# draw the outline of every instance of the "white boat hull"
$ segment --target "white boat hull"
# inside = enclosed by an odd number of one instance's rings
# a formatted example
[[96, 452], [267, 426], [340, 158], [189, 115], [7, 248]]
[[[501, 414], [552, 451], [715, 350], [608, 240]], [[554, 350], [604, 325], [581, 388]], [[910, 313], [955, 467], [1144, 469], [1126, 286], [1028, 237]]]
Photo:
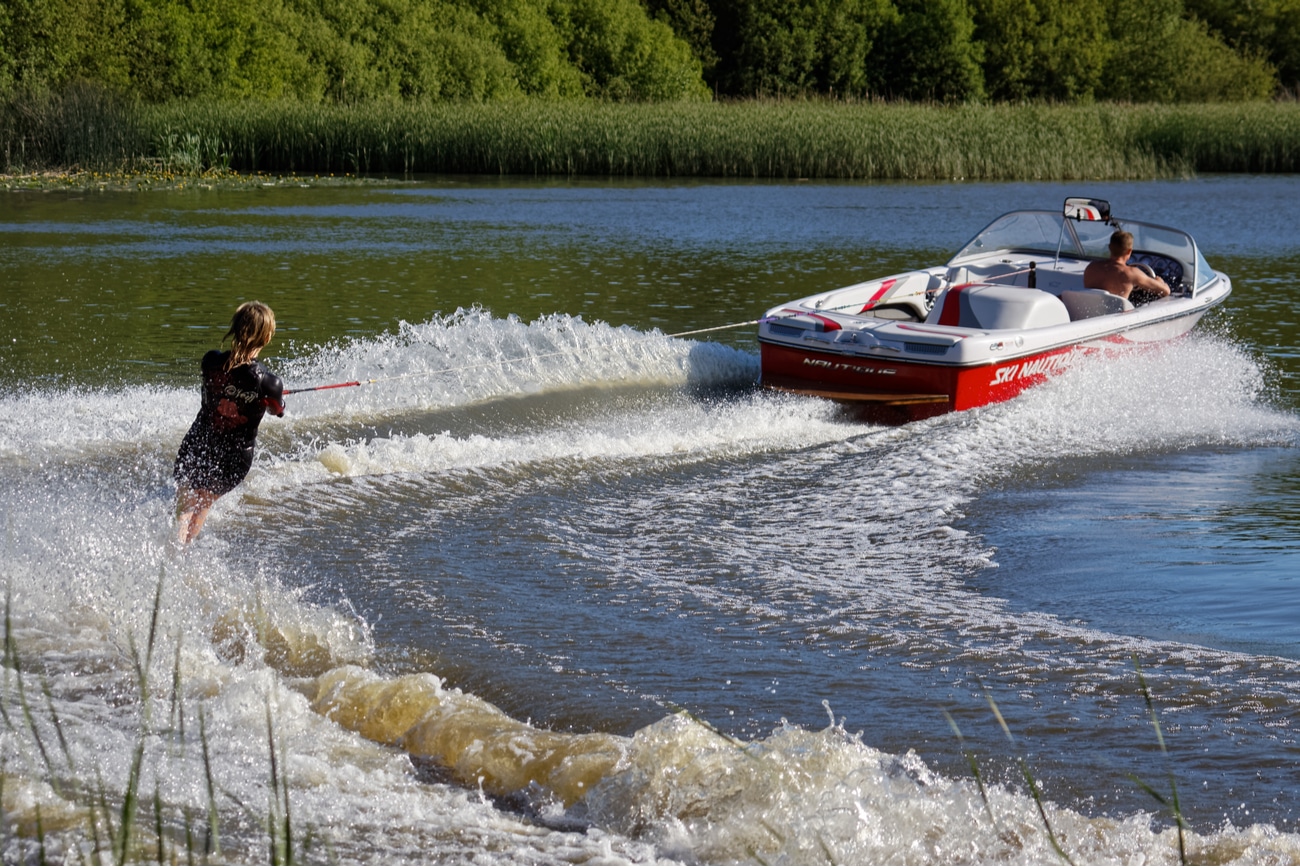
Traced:
[[[769, 311], [759, 329], [763, 386], [856, 404], [880, 420], [902, 422], [1010, 399], [1085, 355], [1176, 339], [1191, 330], [1206, 312], [1229, 297], [1232, 282], [1224, 275], [1204, 268], [1195, 286], [1180, 286], [1180, 293], [1136, 308], [1114, 296], [1082, 286], [1082, 272], [1088, 260], [996, 253], [986, 258], [968, 257], [960, 263], [887, 277], [805, 298]], [[972, 275], [977, 281], [956, 282]]]

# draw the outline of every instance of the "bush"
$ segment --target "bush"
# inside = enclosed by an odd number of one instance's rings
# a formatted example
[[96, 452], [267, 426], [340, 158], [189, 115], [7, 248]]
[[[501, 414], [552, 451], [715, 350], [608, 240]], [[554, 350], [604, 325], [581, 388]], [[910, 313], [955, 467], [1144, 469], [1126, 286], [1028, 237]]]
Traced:
[[760, 96], [785, 96], [824, 93], [846, 96], [867, 94], [875, 84], [870, 73], [881, 29], [895, 20], [895, 12], [889, 0], [815, 0], [797, 5], [779, 0], [731, 0], [719, 21], [718, 53], [723, 57], [716, 79], [720, 89], [731, 95]]
[[1172, 102], [1249, 100], [1267, 98], [1275, 88], [1274, 71], [1258, 54], [1238, 55], [1210, 33], [1204, 23], [1182, 17], [1182, 0], [1113, 0], [1112, 32], [1116, 34], [1114, 54], [1103, 76], [1100, 96], [1114, 100]]
[[983, 98], [985, 90], [980, 62], [983, 56], [983, 45], [973, 39], [975, 27], [971, 9], [964, 0], [897, 0], [898, 16], [884, 31], [881, 41], [883, 50], [873, 59], [879, 78], [879, 89], [893, 98], [948, 102], [974, 101]]
[[1068, 102], [1092, 100], [1113, 47], [1103, 8], [1099, 3], [1081, 3], [1068, 0], [975, 0], [976, 37], [984, 46], [983, 72], [988, 95], [995, 100], [1016, 101], [1039, 99]]
[[700, 61], [664, 21], [652, 20], [637, 0], [186, 0], [10, 0], [0, 5], [0, 94], [22, 89], [58, 91], [79, 79], [92, 80], [151, 102], [202, 97], [352, 101], [380, 99], [446, 99], [480, 101], [528, 95], [646, 100], [707, 97]]

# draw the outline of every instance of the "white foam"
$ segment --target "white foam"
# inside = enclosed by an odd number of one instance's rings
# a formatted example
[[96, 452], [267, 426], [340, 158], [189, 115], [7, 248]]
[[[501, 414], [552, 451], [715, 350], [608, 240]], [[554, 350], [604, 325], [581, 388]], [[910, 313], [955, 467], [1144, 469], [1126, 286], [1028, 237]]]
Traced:
[[290, 388], [342, 382], [379, 380], [361, 387], [292, 396], [294, 411], [309, 417], [324, 414], [377, 414], [468, 405], [487, 400], [585, 386], [636, 383], [648, 385], [716, 385], [756, 381], [757, 361], [751, 354], [719, 345], [671, 339], [661, 334], [586, 322], [579, 317], [552, 315], [527, 323], [515, 317], [497, 318], [476, 307], [420, 324], [402, 323], [398, 332], [374, 339], [351, 341], [313, 351], [284, 367], [284, 377]]
[[455, 436], [448, 432], [372, 438], [364, 441], [313, 446], [293, 458], [261, 463], [249, 476], [244, 490], [249, 496], [264, 498], [284, 489], [335, 479], [391, 474], [479, 471], [502, 467], [534, 467], [568, 461], [593, 462], [665, 458], [680, 462], [805, 447], [861, 435], [861, 427], [845, 422], [829, 404], [756, 394], [724, 402], [700, 402], [679, 396], [660, 399], [627, 411], [613, 411], [529, 433], [503, 436], [477, 435]]
[[[1044, 801], [1045, 822], [1037, 801], [1027, 792], [990, 784], [983, 794], [973, 779], [954, 781], [931, 771], [914, 753], [893, 756], [871, 748], [836, 724], [815, 732], [784, 724], [768, 737], [752, 743], [735, 742], [683, 715], [664, 719], [633, 736], [627, 765], [601, 782], [587, 799], [587, 810], [602, 826], [654, 841], [662, 854], [689, 862], [991, 864], [1039, 864], [1060, 862], [1057, 846], [1075, 863], [1167, 863], [1178, 861], [1178, 839], [1167, 820], [1143, 812], [1120, 819], [1090, 818]], [[1260, 824], [1242, 830], [1228, 826], [1208, 834], [1186, 833], [1188, 858], [1226, 863], [1291, 863], [1300, 852], [1300, 836]]]
[[[564, 390], [617, 385], [706, 386], [753, 383], [758, 374], [754, 355], [716, 344], [671, 339], [659, 333], [587, 323], [580, 318], [554, 314], [527, 324], [514, 316], [499, 320], [479, 308], [415, 325], [403, 322], [398, 332], [314, 349], [283, 363], [266, 360], [291, 389], [363, 381], [361, 386], [289, 395], [286, 419], [264, 421], [263, 432], [278, 430], [307, 437], [322, 423], [381, 419], [414, 412], [468, 406], [490, 400]], [[129, 386], [121, 389], [15, 392], [0, 395], [0, 457], [37, 460], [46, 455], [77, 455], [89, 450], [133, 449], [161, 444], [173, 450], [191, 423], [200, 401], [196, 387]]]
[[[181, 810], [206, 811], [203, 762], [194, 737], [202, 707], [218, 780], [229, 856], [247, 861], [266, 857], [260, 817], [235, 804], [268, 804], [267, 712], [271, 713], [300, 828], [311, 827], [340, 860], [648, 861], [657, 860], [1027, 863], [1056, 860], [1031, 797], [994, 786], [988, 808], [971, 782], [934, 774], [913, 755], [885, 755], [833, 725], [817, 733], [786, 726], [751, 745], [736, 745], [702, 726], [672, 716], [632, 738], [630, 757], [582, 806], [597, 826], [587, 832], [550, 830], [497, 809], [474, 791], [427, 782], [402, 754], [367, 742], [314, 713], [293, 686], [328, 666], [371, 663], [366, 624], [280, 585], [284, 571], [209, 533], [193, 556], [177, 558], [170, 547], [170, 459], [198, 401], [193, 391], [138, 386], [117, 390], [0, 397], [4, 577], [12, 596], [12, 629], [21, 658], [32, 660], [27, 689], [62, 719], [74, 770], [66, 772], [49, 712], [40, 707], [39, 724], [63, 785], [100, 772], [112, 792], [121, 789], [144, 731], [145, 793], [158, 789], [174, 826]], [[657, 494], [683, 505], [674, 514], [644, 508], [640, 539], [609, 532], [621, 547], [590, 552], [623, 580], [707, 599], [712, 608], [748, 610], [784, 627], [872, 623], [873, 641], [909, 647], [920, 664], [986, 653], [1024, 666], [1077, 664], [1081, 679], [1111, 679], [1136, 642], [1019, 611], [963, 586], [964, 570], [986, 567], [994, 557], [983, 542], [953, 528], [962, 507], [991, 482], [1063, 457], [1214, 445], [1293, 445], [1297, 420], [1266, 405], [1267, 381], [1258, 364], [1230, 342], [1204, 336], [1130, 358], [1089, 361], [1010, 403], [889, 430], [854, 426], [826, 403], [747, 392], [713, 400], [694, 397], [686, 387], [752, 382], [753, 355], [560, 317], [525, 323], [470, 311], [383, 337], [307, 353], [283, 368], [293, 382], [331, 381], [376, 374], [406, 377], [370, 387], [294, 397], [288, 429], [297, 445], [260, 457], [243, 495], [262, 498], [338, 479], [520, 468], [522, 475], [555, 465], [740, 459], [708, 494], [746, 504], [760, 518], [708, 540], [718, 557], [756, 577], [748, 597], [666, 569], [654, 540], [679, 533], [695, 491], [666, 480]], [[645, 395], [599, 411], [497, 433], [427, 432], [311, 443], [312, 433], [353, 419], [406, 418], [431, 409], [616, 382], [645, 384]], [[1066, 853], [1088, 863], [1174, 860], [1176, 842], [1142, 813], [1113, 821], [1047, 806]], [[2, 737], [7, 815], [28, 818], [85, 808], [46, 785], [50, 771], [22, 727]], [[1192, 852], [1224, 863], [1300, 859], [1297, 838], [1266, 826], [1228, 827], [1192, 837]], [[1008, 651], [1043, 636], [1089, 650], [1087, 659], [1019, 657]], [[1184, 663], [1193, 678], [1206, 676], [1215, 660], [1198, 648], [1168, 644], [1141, 648]], [[155, 631], [148, 720], [133, 666]], [[5, 860], [35, 859], [32, 835], [8, 838]], [[591, 520], [615, 525], [626, 512], [594, 504]], [[180, 740], [171, 699], [177, 698], [190, 736]], [[13, 691], [5, 692], [10, 717], [22, 719]], [[172, 693], [172, 664], [179, 659], [180, 691]]]
[[7, 460], [38, 460], [49, 454], [75, 455], [112, 450], [133, 450], [161, 440], [179, 441], [198, 408], [198, 393], [154, 386], [131, 386], [118, 390], [71, 389], [59, 392], [47, 391], [9, 393], [0, 396], [0, 458]]
[[[495, 851], [503, 861], [541, 862], [566, 854], [576, 860], [647, 861], [650, 846], [598, 832], [551, 831], [502, 811], [473, 791], [422, 781], [405, 756], [347, 732], [315, 713], [294, 686], [303, 677], [343, 663], [366, 663], [371, 653], [366, 626], [345, 613], [307, 603], [301, 591], [279, 587], [273, 565], [255, 566], [219, 538], [204, 538], [201, 551], [177, 552], [170, 544], [169, 504], [157, 499], [111, 504], [90, 480], [63, 476], [52, 486], [42, 471], [2, 491], [4, 580], [10, 593], [8, 628], [20, 666], [35, 737], [20, 706], [16, 671], [7, 667], [3, 706], [12, 722], [0, 738], [6, 821], [18, 823], [19, 835], [6, 834], [0, 856], [9, 862], [38, 858], [35, 817], [43, 816], [47, 857], [80, 860], [88, 855], [90, 810], [104, 795], [116, 820], [137, 748], [143, 752], [139, 794], [148, 806], [159, 794], [168, 835], [166, 860], [185, 860], [184, 812], [189, 811], [192, 833], [203, 836], [209, 802], [205, 779], [209, 764], [217, 787], [223, 860], [258, 863], [266, 858], [265, 823], [271, 775], [269, 718], [281, 773], [291, 790], [295, 843], [301, 858], [305, 838], [314, 839], [311, 860], [453, 862], [472, 852]], [[134, 824], [147, 856], [154, 852], [152, 807], [146, 806]], [[143, 699], [136, 664], [148, 672], [148, 699]], [[207, 741], [207, 757], [200, 743], [200, 725]]]
[[[1071, 673], [1079, 695], [1131, 677], [1131, 655], [1179, 661], [1185, 680], [1170, 697], [1171, 704], [1192, 701], [1220, 665], [1241, 663], [1242, 656], [1177, 642], [1156, 642], [1097, 630], [1042, 612], [1017, 610], [969, 580], [997, 562], [986, 541], [958, 528], [964, 506], [983, 491], [1019, 474], [1040, 475], [1042, 468], [1082, 457], [1213, 447], [1294, 446], [1298, 419], [1261, 401], [1268, 388], [1258, 364], [1234, 344], [1209, 336], [1118, 357], [1082, 360], [1074, 369], [1010, 402], [885, 431], [871, 430], [791, 453], [774, 452], [753, 473], [734, 471], [711, 481], [707, 501], [698, 503], [692, 480], [661, 485], [654, 495], [674, 508], [639, 507], [636, 539], [617, 535], [626, 510], [618, 503], [588, 507], [589, 520], [606, 532], [579, 540], [588, 562], [609, 563], [609, 572], [678, 600], [700, 600], [710, 610], [732, 611], [809, 634], [844, 632], [871, 636], [870, 647], [894, 647], [918, 667], [935, 668], [969, 658], [1008, 682], [1031, 677], [1046, 664]], [[664, 566], [662, 540], [681, 538], [681, 528], [709, 522], [717, 502], [744, 503], [744, 515], [707, 541], [707, 557], [749, 578], [742, 584], [713, 588], [688, 573]], [[1058, 657], [1025, 653], [1047, 641]], [[1295, 679], [1285, 672], [1271, 672], [1281, 685]]]

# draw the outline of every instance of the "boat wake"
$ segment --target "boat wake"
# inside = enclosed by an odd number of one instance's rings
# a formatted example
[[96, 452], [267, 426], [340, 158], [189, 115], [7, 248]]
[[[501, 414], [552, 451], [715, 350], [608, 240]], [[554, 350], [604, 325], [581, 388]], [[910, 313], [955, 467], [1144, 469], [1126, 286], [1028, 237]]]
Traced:
[[[751, 354], [717, 344], [684, 341], [559, 315], [527, 323], [515, 318], [498, 319], [477, 307], [416, 325], [404, 323], [397, 333], [307, 350], [283, 362], [269, 360], [289, 390], [360, 381], [360, 386], [290, 395], [285, 423], [267, 421], [262, 434], [274, 445], [277, 437], [314, 437], [318, 430], [343, 433], [350, 427], [376, 428], [412, 415], [529, 396], [618, 387], [716, 389], [753, 387], [758, 364]], [[20, 459], [37, 454], [74, 454], [80, 450], [108, 447], [132, 448], [161, 440], [179, 443], [197, 408], [197, 386], [130, 386], [120, 390], [14, 391], [0, 396], [0, 455]]]
[[[1217, 446], [1295, 445], [1296, 418], [1269, 407], [1265, 374], [1230, 341], [1204, 336], [1124, 359], [1086, 363], [1009, 403], [890, 429], [860, 426], [833, 404], [756, 392], [757, 359], [747, 352], [559, 317], [528, 323], [469, 310], [372, 340], [308, 350], [279, 367], [291, 387], [373, 377], [375, 385], [293, 396], [285, 423], [268, 420], [258, 461], [244, 488], [222, 502], [194, 549], [178, 553], [170, 543], [170, 463], [197, 401], [192, 389], [157, 387], [0, 397], [0, 498], [8, 614], [0, 757], [7, 862], [45, 858], [178, 860], [196, 852], [237, 861], [263, 861], [278, 787], [287, 787], [296, 841], [308, 860], [451, 862], [488, 853], [499, 863], [685, 861], [995, 863], [1057, 860], [1036, 799], [1015, 786], [942, 775], [912, 753], [885, 754], [833, 718], [823, 729], [786, 725], [742, 741], [682, 712], [627, 733], [554, 731], [515, 717], [447, 680], [435, 660], [381, 663], [370, 623], [345, 598], [329, 604], [256, 538], [302, 513], [382, 507], [402, 484], [452, 498], [481, 476], [510, 491], [577, 473], [663, 477], [661, 497], [680, 511], [645, 509], [634, 540], [619, 528], [624, 515], [593, 495], [578, 517], [590, 534], [561, 540], [568, 550], [601, 558], [627, 588], [638, 581], [705, 600], [702, 610], [752, 603], [743, 620], [762, 632], [761, 605], [790, 626], [813, 597], [842, 623], [817, 622], [827, 634], [890, 618], [874, 639], [918, 642], [944, 617], [972, 626], [970, 637], [933, 650], [977, 656], [981, 636], [1062, 625], [1013, 615], [970, 594], [923, 607], [918, 599], [936, 587], [960, 590], [960, 569], [905, 586], [904, 553], [939, 535], [960, 549], [943, 566], [988, 567], [994, 554], [953, 527], [962, 507], [987, 487], [1066, 458]], [[749, 603], [673, 572], [665, 550], [694, 543], [690, 483], [700, 473], [718, 475], [708, 495], [745, 504], [757, 516], [714, 555], [772, 582]], [[1059, 845], [1074, 861], [1174, 861], [1179, 845], [1167, 818], [1139, 811], [1121, 818], [1094, 817], [1049, 802], [1042, 806]], [[1188, 833], [1188, 857], [1228, 864], [1300, 861], [1300, 837], [1261, 824]], [[818, 553], [860, 552], [862, 565], [827, 589], [814, 565]], [[776, 522], [797, 524], [808, 566], [791, 565], [789, 534], [772, 532]], [[113, 849], [130, 798], [142, 805], [121, 853]], [[795, 491], [776, 483], [793, 476], [818, 481]]]
[[547, 391], [626, 384], [714, 387], [755, 382], [757, 361], [748, 353], [714, 344], [675, 340], [663, 335], [585, 321], [578, 317], [558, 314], [527, 323], [514, 317], [496, 319], [486, 310], [474, 308], [419, 324], [402, 323], [399, 332], [376, 339], [352, 341], [315, 350], [285, 366], [284, 377], [292, 388], [298, 383], [376, 380], [375, 386], [341, 394], [315, 394], [296, 397], [306, 414], [358, 412], [371, 416], [387, 413], [442, 408]]

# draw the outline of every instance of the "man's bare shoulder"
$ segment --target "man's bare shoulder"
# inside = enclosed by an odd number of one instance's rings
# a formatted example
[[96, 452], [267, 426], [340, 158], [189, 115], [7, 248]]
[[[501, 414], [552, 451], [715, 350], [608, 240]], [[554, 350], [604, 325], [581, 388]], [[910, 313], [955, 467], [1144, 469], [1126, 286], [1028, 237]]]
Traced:
[[1084, 286], [1088, 288], [1101, 289], [1125, 298], [1133, 287], [1134, 281], [1129, 267], [1110, 260], [1102, 260], [1090, 263], [1085, 269], [1083, 277]]
[[1117, 278], [1123, 279], [1129, 276], [1127, 267], [1109, 260], [1100, 260], [1089, 263], [1084, 270], [1085, 283], [1091, 283], [1096, 281], [1111, 280]]

